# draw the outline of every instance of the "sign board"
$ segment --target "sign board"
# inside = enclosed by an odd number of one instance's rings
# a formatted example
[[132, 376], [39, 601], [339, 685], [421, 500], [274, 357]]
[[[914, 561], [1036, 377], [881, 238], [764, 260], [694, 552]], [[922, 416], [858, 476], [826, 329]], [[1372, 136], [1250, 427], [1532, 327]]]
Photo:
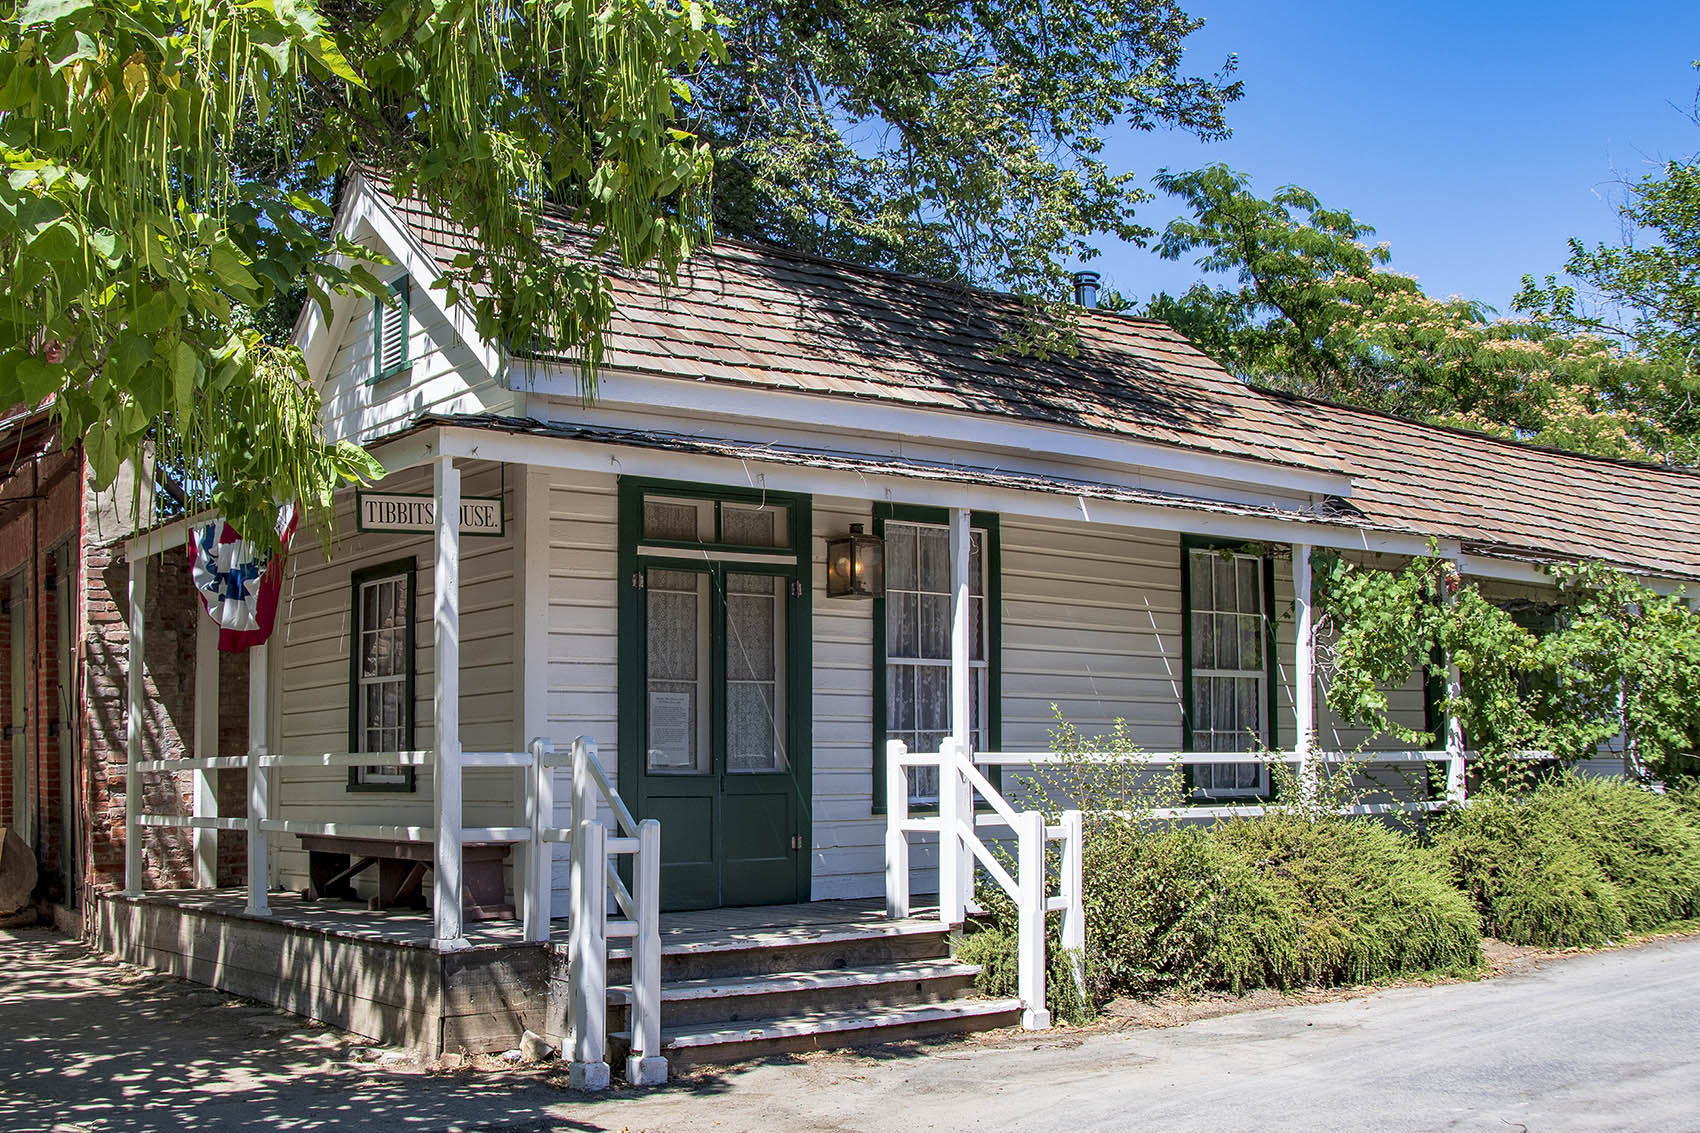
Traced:
[[[356, 492], [357, 529], [362, 532], [430, 532], [435, 528], [435, 501], [433, 496], [424, 494]], [[505, 532], [503, 505], [501, 497], [462, 497], [459, 530], [462, 536], [502, 536]]]

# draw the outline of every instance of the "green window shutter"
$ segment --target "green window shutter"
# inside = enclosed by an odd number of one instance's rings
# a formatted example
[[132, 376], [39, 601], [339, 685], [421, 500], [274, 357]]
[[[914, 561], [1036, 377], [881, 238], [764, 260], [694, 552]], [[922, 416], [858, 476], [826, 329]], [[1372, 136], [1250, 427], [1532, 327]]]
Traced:
[[408, 278], [404, 277], [391, 286], [392, 302], [386, 303], [374, 297], [374, 381], [385, 379], [406, 369], [409, 364], [410, 302], [410, 287]]

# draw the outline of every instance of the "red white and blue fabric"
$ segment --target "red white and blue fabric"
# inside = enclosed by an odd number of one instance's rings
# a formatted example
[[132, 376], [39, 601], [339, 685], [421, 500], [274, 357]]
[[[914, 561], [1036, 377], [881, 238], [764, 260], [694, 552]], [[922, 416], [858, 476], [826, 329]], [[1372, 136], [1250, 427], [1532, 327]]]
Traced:
[[253, 542], [243, 539], [229, 524], [219, 519], [191, 530], [190, 550], [193, 582], [209, 614], [220, 627], [218, 647], [223, 652], [242, 652], [268, 639], [275, 623], [288, 547], [296, 527], [296, 508], [291, 504], [280, 509], [279, 522], [283, 551], [275, 555], [259, 555]]

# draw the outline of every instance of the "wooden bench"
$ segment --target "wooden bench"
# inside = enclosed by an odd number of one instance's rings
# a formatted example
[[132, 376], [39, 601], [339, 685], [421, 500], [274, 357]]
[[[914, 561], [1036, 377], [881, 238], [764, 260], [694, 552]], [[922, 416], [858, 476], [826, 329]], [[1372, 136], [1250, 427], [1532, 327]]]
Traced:
[[[434, 860], [434, 846], [427, 842], [302, 834], [297, 836], [309, 856], [309, 885], [302, 898], [310, 901], [322, 898], [357, 900], [351, 880], [374, 865], [378, 866], [378, 894], [367, 902], [370, 910], [398, 907], [421, 909], [426, 906], [423, 881]], [[514, 905], [505, 902], [504, 864], [509, 852], [508, 843], [472, 842], [463, 845], [462, 862], [463, 913], [467, 922], [515, 917]]]

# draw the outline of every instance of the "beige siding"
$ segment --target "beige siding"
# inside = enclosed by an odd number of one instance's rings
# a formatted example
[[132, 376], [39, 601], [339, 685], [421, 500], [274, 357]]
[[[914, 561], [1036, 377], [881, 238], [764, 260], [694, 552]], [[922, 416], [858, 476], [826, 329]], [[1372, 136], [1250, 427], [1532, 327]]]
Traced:
[[[612, 781], [617, 777], [617, 632], [618, 610], [617, 565], [617, 479], [611, 474], [551, 472], [549, 498], [547, 715], [550, 737], [560, 746], [581, 735], [597, 742], [599, 759]], [[556, 854], [553, 882], [555, 914], [564, 915], [568, 905], [568, 864], [565, 852]], [[565, 828], [570, 822], [570, 778], [565, 769], [557, 774], [556, 823]]]
[[[409, 369], [373, 383], [373, 308], [370, 301], [352, 302], [352, 313], [339, 325], [337, 350], [321, 388], [326, 430], [329, 438], [364, 440], [393, 431], [420, 413], [505, 413], [513, 409], [513, 393], [483, 373], [474, 353], [462, 342], [427, 294], [430, 279], [412, 279], [409, 325]], [[400, 277], [392, 268], [390, 278]]]
[[1003, 600], [1002, 669], [1003, 745], [1009, 751], [1049, 749], [1056, 711], [1086, 735], [1104, 731], [1119, 717], [1127, 721], [1135, 741], [1148, 750], [1173, 751], [1180, 746], [1180, 691], [1183, 681], [1178, 536], [1105, 527], [1007, 519], [1001, 525]]
[[[416, 565], [415, 628], [415, 742], [421, 750], [435, 746], [433, 723], [433, 548], [429, 535], [363, 534], [355, 532], [352, 492], [338, 502], [331, 556], [328, 562], [314, 531], [297, 535], [273, 647], [281, 649], [277, 751], [295, 754], [348, 751], [351, 574], [365, 567], [411, 556]], [[462, 539], [461, 606], [461, 704], [463, 746], [470, 750], [509, 750], [514, 745], [513, 550], [511, 538], [468, 538]], [[350, 792], [345, 769], [319, 771], [285, 768], [278, 772], [274, 804], [283, 819], [433, 825], [430, 769], [420, 768], [416, 791], [405, 793]], [[515, 771], [483, 771], [467, 773], [465, 819], [469, 825], [509, 824], [514, 818]], [[293, 835], [276, 838], [281, 882], [296, 889], [305, 883], [305, 857]], [[496, 465], [471, 464], [462, 468], [465, 494], [494, 496], [502, 493], [504, 476]], [[430, 472], [416, 471], [385, 481], [386, 491], [430, 492]], [[505, 506], [512, 516], [514, 480], [507, 476]]]

